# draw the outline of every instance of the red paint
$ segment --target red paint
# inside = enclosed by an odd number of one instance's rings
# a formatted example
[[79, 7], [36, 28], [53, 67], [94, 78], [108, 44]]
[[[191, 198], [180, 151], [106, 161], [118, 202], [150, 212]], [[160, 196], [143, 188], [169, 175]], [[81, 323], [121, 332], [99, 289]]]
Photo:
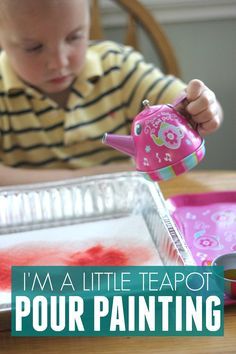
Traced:
[[130, 256], [129, 258], [128, 254], [120, 249], [113, 247], [105, 247], [101, 245], [97, 245], [84, 251], [80, 251], [75, 253], [71, 255], [68, 265], [75, 266], [123, 266], [128, 265]]
[[39, 244], [34, 243], [33, 245], [22, 245], [3, 250], [0, 251], [0, 290], [9, 290], [11, 282], [11, 266], [24, 266], [57, 265], [80, 266], [116, 266], [141, 265], [150, 259], [151, 255], [149, 250], [143, 247], [134, 247], [132, 248], [128, 246], [123, 249], [117, 246], [104, 246], [100, 244], [96, 244], [96, 245], [87, 249], [74, 252], [70, 250], [66, 250], [63, 248], [63, 244], [56, 248], [49, 245], [42, 246]]

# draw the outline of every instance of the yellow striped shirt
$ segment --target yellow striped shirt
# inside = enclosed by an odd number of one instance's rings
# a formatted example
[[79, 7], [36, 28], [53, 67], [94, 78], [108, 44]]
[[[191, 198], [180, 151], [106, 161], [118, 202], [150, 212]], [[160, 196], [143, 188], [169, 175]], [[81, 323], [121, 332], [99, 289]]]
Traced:
[[171, 102], [186, 86], [179, 80], [171, 76], [166, 76], [152, 64], [146, 63], [142, 55], [131, 48], [109, 41], [103, 42], [91, 42], [87, 52], [86, 63], [82, 71], [71, 87], [67, 104], [65, 108], [60, 108], [58, 104], [44, 94], [26, 84], [17, 77], [11, 67], [5, 51], [0, 54], [0, 159], [2, 164], [13, 167], [30, 168], [80, 168], [124, 160], [126, 156], [102, 144], [102, 138], [105, 132], [121, 134], [129, 134], [130, 122], [141, 109], [142, 101], [148, 98], [152, 105]]

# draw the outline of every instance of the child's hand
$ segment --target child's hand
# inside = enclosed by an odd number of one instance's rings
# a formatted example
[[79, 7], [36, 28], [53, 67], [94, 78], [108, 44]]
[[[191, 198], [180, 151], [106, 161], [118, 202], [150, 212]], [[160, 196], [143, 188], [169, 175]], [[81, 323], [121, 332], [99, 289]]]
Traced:
[[[216, 99], [214, 92], [204, 85], [203, 81], [197, 80], [191, 80], [186, 88], [186, 92], [187, 98], [184, 104], [184, 108], [185, 112], [189, 113], [193, 122], [197, 124], [197, 128], [199, 133], [204, 136], [209, 134], [213, 132], [218, 129], [222, 121], [223, 113], [220, 105]], [[182, 112], [183, 106], [181, 110]]]

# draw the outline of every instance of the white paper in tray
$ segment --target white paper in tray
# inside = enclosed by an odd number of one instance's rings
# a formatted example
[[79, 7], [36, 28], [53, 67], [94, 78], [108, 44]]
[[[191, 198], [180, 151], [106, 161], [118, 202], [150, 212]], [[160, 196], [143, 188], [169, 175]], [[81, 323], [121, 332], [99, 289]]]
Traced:
[[[132, 215], [130, 216], [114, 219], [44, 229], [10, 234], [0, 236], [0, 257], [3, 269], [0, 273], [0, 304], [9, 302], [9, 282], [10, 266], [15, 265], [119, 265], [161, 265], [162, 263], [157, 250], [142, 215]], [[1, 273], [3, 277], [1, 282]]]

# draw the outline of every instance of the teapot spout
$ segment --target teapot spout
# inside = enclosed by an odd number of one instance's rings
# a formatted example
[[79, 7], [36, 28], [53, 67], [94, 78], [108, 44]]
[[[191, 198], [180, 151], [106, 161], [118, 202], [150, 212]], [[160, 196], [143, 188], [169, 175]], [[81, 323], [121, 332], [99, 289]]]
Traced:
[[106, 133], [103, 138], [103, 143], [116, 149], [132, 157], [135, 157], [135, 148], [134, 141], [132, 136], [118, 135], [114, 134], [110, 134]]

